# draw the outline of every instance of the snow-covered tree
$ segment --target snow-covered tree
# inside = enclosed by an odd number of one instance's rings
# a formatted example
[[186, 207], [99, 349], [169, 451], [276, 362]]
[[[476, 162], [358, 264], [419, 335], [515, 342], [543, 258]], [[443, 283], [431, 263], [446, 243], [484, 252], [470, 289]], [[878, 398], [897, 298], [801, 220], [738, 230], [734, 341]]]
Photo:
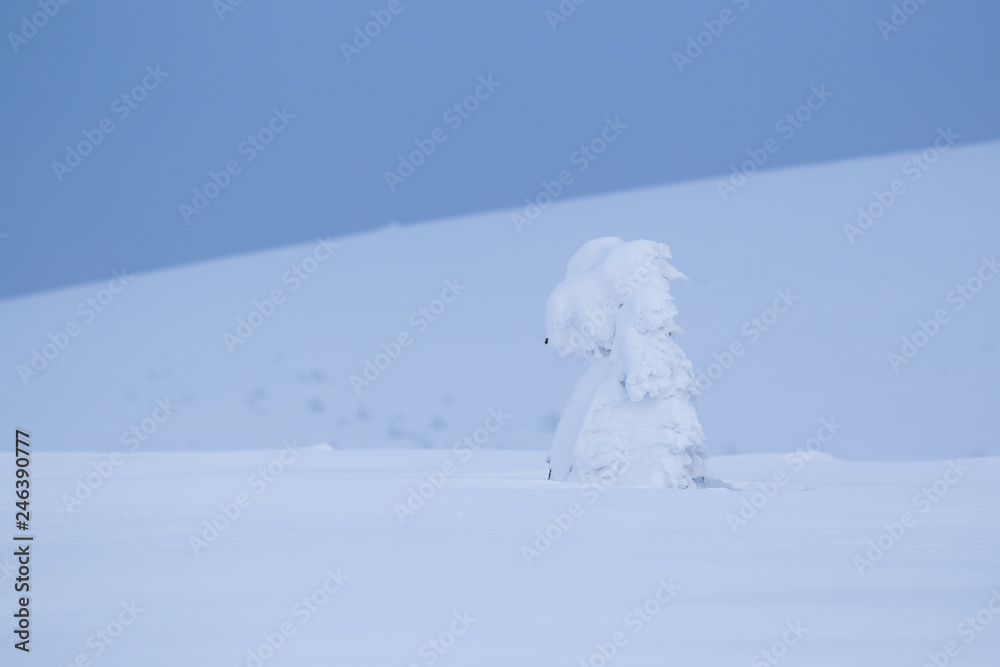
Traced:
[[627, 242], [608, 236], [585, 243], [569, 261], [565, 279], [551, 293], [546, 304], [546, 339], [563, 358], [579, 357], [593, 362], [575, 387], [559, 423], [549, 457], [552, 480], [600, 481], [674, 488], [704, 485], [709, 476], [705, 465], [706, 449], [702, 430], [692, 402], [697, 393], [692, 365], [675, 341], [681, 330], [675, 323], [676, 310], [669, 289], [670, 281], [687, 279], [667, 261], [671, 256], [668, 245], [644, 240]]

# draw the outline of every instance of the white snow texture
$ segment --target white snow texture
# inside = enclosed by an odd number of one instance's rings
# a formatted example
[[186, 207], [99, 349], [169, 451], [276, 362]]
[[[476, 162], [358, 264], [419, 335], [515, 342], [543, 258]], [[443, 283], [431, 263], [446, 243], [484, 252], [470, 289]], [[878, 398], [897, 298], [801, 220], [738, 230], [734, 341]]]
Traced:
[[666, 261], [671, 257], [668, 245], [645, 240], [627, 241], [607, 236], [585, 243], [568, 262], [566, 278], [551, 292], [546, 305], [546, 334], [560, 356], [592, 360], [592, 365], [578, 381], [558, 425], [549, 458], [552, 480], [609, 481], [619, 484], [680, 488], [703, 485], [707, 477], [704, 435], [692, 402], [697, 393], [692, 365], [674, 339], [682, 331], [673, 320], [677, 313], [669, 289], [670, 280], [686, 280], [685, 276]]

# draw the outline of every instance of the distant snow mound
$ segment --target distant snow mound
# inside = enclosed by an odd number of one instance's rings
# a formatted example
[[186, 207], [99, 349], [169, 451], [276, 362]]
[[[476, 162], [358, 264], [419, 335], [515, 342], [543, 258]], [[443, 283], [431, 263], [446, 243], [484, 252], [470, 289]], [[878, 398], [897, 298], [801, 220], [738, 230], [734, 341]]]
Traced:
[[546, 334], [561, 358], [583, 358], [593, 362], [574, 388], [555, 435], [549, 459], [552, 479], [592, 481], [613, 479], [618, 483], [680, 488], [705, 485], [708, 476], [703, 432], [692, 403], [697, 391], [692, 365], [676, 342], [675, 335], [682, 331], [673, 320], [677, 313], [669, 289], [670, 280], [686, 280], [685, 276], [666, 261], [672, 257], [668, 245], [644, 240], [625, 242], [621, 238], [605, 237], [586, 242], [568, 262], [566, 278], [551, 292], [546, 305]]

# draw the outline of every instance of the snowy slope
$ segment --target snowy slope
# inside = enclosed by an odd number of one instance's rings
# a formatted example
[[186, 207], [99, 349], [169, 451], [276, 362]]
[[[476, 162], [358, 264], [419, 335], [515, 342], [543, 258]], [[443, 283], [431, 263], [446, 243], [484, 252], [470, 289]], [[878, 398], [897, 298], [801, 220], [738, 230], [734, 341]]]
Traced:
[[[602, 665], [598, 651], [616, 651], [610, 665], [688, 665], [706, 667], [766, 664], [765, 649], [787, 666], [920, 666], [955, 642], [955, 666], [993, 667], [1000, 652], [1000, 599], [999, 459], [897, 463], [843, 462], [820, 453], [808, 461], [776, 455], [713, 457], [712, 466], [722, 478], [764, 484], [743, 491], [610, 488], [603, 490], [545, 481], [540, 452], [302, 449], [298, 451], [138, 453], [69, 513], [60, 500], [99, 458], [73, 453], [35, 455], [34, 651], [28, 659], [3, 646], [3, 664], [70, 665], [81, 655], [93, 665], [158, 667], [182, 664], [259, 666], [382, 665]], [[869, 541], [886, 545], [868, 566]], [[731, 529], [729, 518], [743, 512], [749, 519]], [[417, 508], [411, 516], [396, 509], [409, 501]]]
[[[1000, 192], [994, 183], [1000, 143], [951, 148], [913, 182], [910, 154], [759, 173], [723, 203], [714, 179], [556, 203], [518, 233], [508, 210], [339, 238], [333, 251], [303, 245], [136, 276], [115, 295], [99, 283], [0, 303], [0, 402], [4, 429], [27, 428], [43, 450], [107, 451], [135, 447], [145, 451], [273, 448], [290, 436], [339, 448], [445, 447], [482, 425], [492, 408], [511, 414], [509, 423], [490, 437], [489, 447], [546, 450], [562, 407], [584, 365], [560, 360], [542, 343], [545, 296], [564, 276], [566, 260], [584, 241], [604, 235], [668, 242], [675, 266], [692, 280], [674, 287], [683, 350], [703, 374], [737, 342], [744, 352], [703, 393], [697, 406], [711, 453], [784, 451], [804, 442], [830, 417], [845, 425], [828, 450], [848, 459], [921, 459], [1000, 453], [998, 440], [1000, 280], [988, 282], [960, 310], [948, 293], [980, 272], [983, 260], [1000, 251]], [[898, 178], [906, 187], [886, 213], [851, 244], [843, 228]], [[912, 360], [894, 371], [886, 357], [942, 309], [948, 319]], [[280, 302], [248, 338], [230, 351], [225, 336], [277, 289]], [[68, 343], [27, 386], [18, 373], [50, 339]], [[351, 376], [364, 374], [366, 360], [386, 366], [369, 386], [352, 387]], [[77, 336], [61, 340], [66, 325], [78, 325]], [[0, 247], [0, 256], [17, 251], [13, 240]], [[377, 357], [384, 345], [399, 358]], [[140, 436], [121, 437], [135, 427]]]

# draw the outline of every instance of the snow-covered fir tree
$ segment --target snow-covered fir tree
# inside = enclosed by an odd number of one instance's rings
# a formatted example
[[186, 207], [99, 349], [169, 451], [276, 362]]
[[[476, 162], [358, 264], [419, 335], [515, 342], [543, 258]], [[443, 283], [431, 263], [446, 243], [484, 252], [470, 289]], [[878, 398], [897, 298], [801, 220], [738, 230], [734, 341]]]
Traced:
[[592, 364], [577, 383], [559, 423], [549, 457], [552, 480], [604, 481], [614, 479], [615, 483], [680, 488], [705, 485], [707, 479], [705, 438], [692, 402], [697, 393], [692, 365], [675, 341], [681, 330], [673, 320], [677, 313], [669, 290], [670, 282], [687, 278], [667, 261], [671, 256], [668, 245], [644, 240], [627, 242], [610, 236], [585, 243], [569, 261], [565, 278], [551, 293], [546, 304], [546, 335], [561, 357], [589, 359]]

